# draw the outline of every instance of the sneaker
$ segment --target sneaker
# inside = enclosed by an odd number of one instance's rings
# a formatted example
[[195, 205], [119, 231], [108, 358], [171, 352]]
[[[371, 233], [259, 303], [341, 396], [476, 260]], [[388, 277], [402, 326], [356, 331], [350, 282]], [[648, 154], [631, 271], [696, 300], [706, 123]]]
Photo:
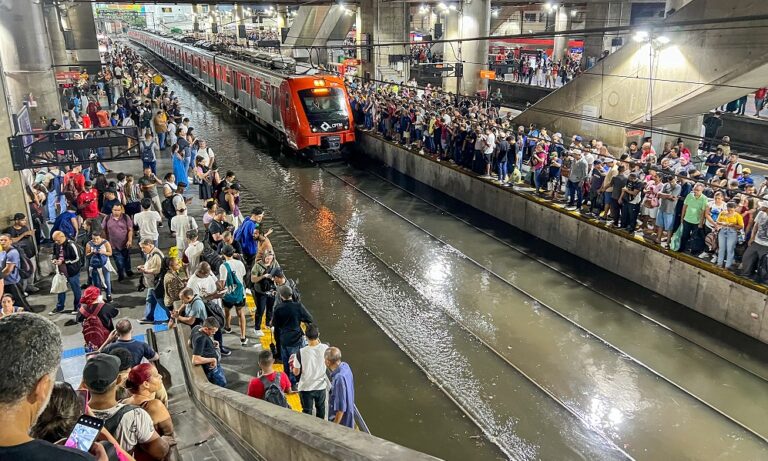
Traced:
[[709, 257], [709, 253], [705, 251], [698, 255], [698, 258], [705, 259]]
[[248, 345], [249, 341], [248, 338], [240, 338], [240, 340], [241, 346], [245, 346]]
[[718, 256], [717, 258], [717, 256], [713, 256], [711, 259], [711, 263], [717, 263]]
[[232, 330], [231, 328], [227, 328], [226, 327], [222, 328], [222, 330], [223, 332], [228, 334], [232, 334]]
[[58, 314], [64, 313], [64, 311], [65, 310], [56, 308], [56, 309], [52, 310], [47, 314], [50, 316], [52, 316]]
[[252, 293], [250, 289], [248, 288], [246, 288], [245, 291], [246, 295], [252, 295]]
[[220, 352], [222, 356], [230, 356], [232, 353], [230, 349], [225, 347], [221, 347]]
[[140, 322], [138, 323], [143, 324], [154, 324], [154, 320], [151, 320], [144, 318], [138, 321]]
[[265, 335], [263, 331], [259, 329], [260, 330], [255, 330], [254, 335], [258, 338], [263, 337]]

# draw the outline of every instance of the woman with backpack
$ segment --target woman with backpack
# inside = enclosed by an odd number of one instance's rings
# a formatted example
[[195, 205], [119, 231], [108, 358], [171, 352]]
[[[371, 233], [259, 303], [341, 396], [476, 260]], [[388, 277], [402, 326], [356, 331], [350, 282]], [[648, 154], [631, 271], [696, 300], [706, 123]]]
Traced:
[[111, 276], [109, 268], [109, 257], [112, 256], [112, 249], [110, 244], [104, 237], [102, 232], [99, 230], [91, 233], [91, 238], [85, 247], [85, 251], [88, 262], [89, 279], [92, 283], [105, 291], [106, 295], [105, 300], [112, 303], [112, 295]]
[[77, 312], [76, 321], [82, 325], [82, 331], [85, 343], [86, 351], [91, 351], [98, 350], [106, 341], [114, 327], [112, 319], [118, 315], [118, 310], [109, 303], [105, 302], [102, 298], [100, 289], [94, 286], [90, 286], [84, 290], [81, 297], [80, 306]]

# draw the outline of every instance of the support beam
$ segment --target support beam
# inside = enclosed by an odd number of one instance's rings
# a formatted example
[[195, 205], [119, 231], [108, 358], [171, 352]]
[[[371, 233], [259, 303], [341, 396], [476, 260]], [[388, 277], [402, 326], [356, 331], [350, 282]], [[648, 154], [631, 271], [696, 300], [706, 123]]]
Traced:
[[[372, 43], [408, 42], [409, 37], [409, 14], [410, 4], [406, 2], [383, 3], [376, 0], [361, 0], [361, 33], [369, 35]], [[409, 60], [391, 63], [390, 56], [408, 56], [410, 51], [407, 47], [398, 45], [370, 48], [370, 59], [363, 62], [363, 72], [375, 79], [388, 81], [405, 82], [410, 78]]]
[[[475, 41], [461, 42], [444, 45], [444, 60], [450, 64], [458, 62], [463, 63], [463, 74], [462, 78], [452, 77], [444, 78], [444, 87], [450, 91], [465, 95], [474, 95], [482, 91], [487, 91], [488, 81], [480, 78], [480, 71], [488, 68], [488, 40], [479, 40]], [[490, 0], [474, 0], [469, 3], [461, 2], [456, 11], [450, 10], [444, 13], [446, 27], [446, 39], [456, 39], [480, 37], [488, 36], [490, 31]]]
[[75, 48], [74, 53], [77, 64], [81, 67], [85, 67], [91, 75], [95, 74], [101, 69], [101, 65], [98, 45], [98, 41], [93, 12], [92, 5], [89, 3], [76, 2], [68, 8], [68, 13], [71, 30], [73, 35]]

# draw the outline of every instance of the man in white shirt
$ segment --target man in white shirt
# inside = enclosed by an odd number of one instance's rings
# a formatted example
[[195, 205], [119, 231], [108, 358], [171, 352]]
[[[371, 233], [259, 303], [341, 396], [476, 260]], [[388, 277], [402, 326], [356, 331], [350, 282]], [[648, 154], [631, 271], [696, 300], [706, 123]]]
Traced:
[[217, 277], [212, 273], [211, 268], [208, 262], [202, 261], [198, 265], [197, 271], [191, 276], [187, 282], [187, 287], [193, 290], [195, 295], [199, 296], [203, 299], [221, 305], [221, 301], [218, 295], [219, 290]]
[[194, 218], [191, 217], [186, 214], [186, 207], [177, 209], [177, 215], [172, 218], [171, 223], [171, 232], [176, 238], [176, 245], [180, 253], [183, 253], [186, 248], [186, 239], [187, 231], [194, 229], [195, 230], [199, 228]]
[[198, 229], [191, 229], [186, 232], [187, 247], [184, 251], [184, 255], [186, 256], [187, 266], [187, 272], [190, 276], [196, 272], [198, 268], [204, 248], [204, 244], [199, 241]]
[[197, 158], [204, 158], [203, 164], [208, 167], [212, 166], [215, 159], [215, 155], [213, 150], [207, 146], [207, 142], [203, 139], [198, 139], [199, 147], [197, 154]]
[[319, 339], [319, 329], [315, 323], [307, 325], [305, 332], [309, 344], [299, 350], [292, 363], [292, 371], [295, 376], [299, 377], [298, 390], [304, 414], [310, 414], [314, 413], [317, 418], [325, 420], [326, 391], [328, 382], [325, 371], [324, 355], [329, 346], [321, 343]]
[[485, 134], [483, 138], [483, 155], [485, 163], [485, 173], [484, 177], [490, 177], [490, 173], [492, 161], [492, 156], [495, 149], [495, 135], [490, 128], [487, 128]]
[[[219, 281], [224, 283], [224, 287], [227, 292], [222, 296], [222, 302], [225, 312], [225, 325], [223, 329], [224, 333], [232, 333], [230, 310], [235, 307], [239, 321], [240, 335], [241, 346], [245, 346], [249, 343], [246, 337], [245, 300], [245, 289], [244, 278], [246, 274], [246, 270], [244, 265], [240, 260], [234, 259], [235, 251], [231, 245], [226, 245], [220, 250], [225, 262], [219, 267]], [[228, 284], [230, 271], [233, 275], [234, 279]]]
[[162, 221], [161, 215], [156, 211], [151, 209], [152, 205], [152, 200], [148, 198], [143, 198], [141, 201], [142, 211], [134, 215], [134, 224], [138, 226], [139, 230], [139, 236], [140, 240], [149, 239], [154, 241], [155, 246], [157, 246], [159, 235], [158, 226]]

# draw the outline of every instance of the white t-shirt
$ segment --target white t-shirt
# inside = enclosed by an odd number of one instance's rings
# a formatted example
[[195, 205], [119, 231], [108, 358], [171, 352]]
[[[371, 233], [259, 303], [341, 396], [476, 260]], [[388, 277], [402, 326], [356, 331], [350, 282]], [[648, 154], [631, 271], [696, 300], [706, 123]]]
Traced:
[[486, 154], [492, 154], [495, 148], [495, 142], [496, 136], [492, 133], [485, 135], [485, 137], [486, 143], [483, 148], [483, 153]]
[[210, 147], [206, 147], [206, 149], [198, 150], [197, 153], [197, 157], [199, 158], [203, 158], [204, 160], [204, 164], [209, 167], [211, 163], [211, 159], [215, 157], [215, 155], [213, 151]]
[[[145, 443], [151, 439], [155, 432], [153, 423], [149, 414], [141, 408], [137, 408], [125, 413], [122, 417], [116, 431], [112, 434], [126, 452], [132, 452], [137, 445]], [[116, 413], [125, 404], [117, 404], [116, 406], [105, 410], [98, 410], [91, 408], [95, 417], [103, 420], [107, 419]]]
[[[195, 292], [195, 294], [201, 297], [217, 292], [218, 288], [216, 284], [217, 278], [212, 274], [205, 278], [201, 278], [193, 274], [189, 279], [186, 286], [190, 288]], [[214, 302], [220, 305], [220, 299], [215, 299]]]
[[158, 222], [162, 222], [162, 217], [158, 212], [150, 209], [151, 210], [142, 211], [134, 215], [134, 222], [139, 228], [139, 235], [142, 240], [146, 238], [154, 240], [158, 240], [159, 236], [158, 227], [157, 228]]
[[225, 264], [229, 264], [230, 268], [240, 282], [244, 284], [244, 278], [246, 274], [246, 270], [244, 264], [239, 260], [235, 259], [231, 259], [222, 264], [219, 269], [219, 280], [226, 281], [228, 273]]
[[299, 356], [301, 358], [294, 361], [294, 367], [302, 370], [298, 385], [298, 391], [304, 391], [323, 390], [327, 387], [326, 380], [324, 354], [329, 346], [321, 343], [315, 346], [306, 346], [300, 349]]
[[180, 252], [186, 250], [186, 234], [189, 229], [199, 229], [195, 219], [185, 214], [174, 216], [171, 221], [171, 231], [175, 233], [176, 237], [176, 245]]
[[200, 258], [204, 248], [204, 244], [198, 240], [192, 244], [188, 244], [184, 252], [187, 258], [188, 262], [188, 274], [193, 275], [197, 270], [198, 266], [200, 262]]

